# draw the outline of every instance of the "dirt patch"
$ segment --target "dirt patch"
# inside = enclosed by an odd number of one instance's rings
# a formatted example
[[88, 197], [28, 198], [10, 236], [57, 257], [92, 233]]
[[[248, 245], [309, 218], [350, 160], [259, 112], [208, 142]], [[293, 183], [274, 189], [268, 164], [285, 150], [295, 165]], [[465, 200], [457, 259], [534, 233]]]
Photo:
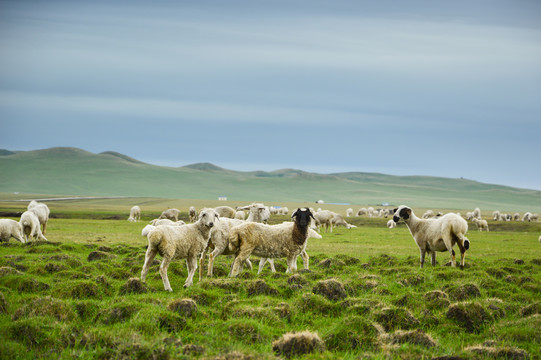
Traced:
[[467, 332], [479, 332], [487, 324], [491, 322], [493, 318], [489, 312], [479, 303], [474, 302], [472, 303], [462, 303], [452, 304], [446, 314], [447, 318], [457, 323], [461, 326], [465, 328]]
[[541, 314], [541, 302], [537, 302], [533, 303], [522, 308], [521, 308], [519, 312], [520, 316], [525, 317], [535, 314]]
[[448, 296], [445, 292], [438, 290], [434, 290], [424, 294], [425, 304], [428, 309], [440, 309], [449, 307], [450, 303]]
[[196, 356], [201, 355], [205, 352], [205, 348], [202, 346], [197, 345], [193, 344], [185, 344], [187, 345], [183, 346], [182, 351], [183, 355], [189, 355]]
[[125, 284], [121, 286], [120, 290], [120, 294], [122, 295], [131, 294], [143, 294], [148, 292], [148, 286], [144, 283], [138, 278], [129, 278]]
[[169, 333], [177, 333], [185, 328], [187, 323], [185, 319], [177, 314], [169, 312], [163, 313], [159, 315], [157, 323], [158, 323], [158, 327], [162, 330], [166, 331]]
[[277, 295], [278, 291], [267, 284], [265, 280], [261, 279], [259, 279], [250, 283], [247, 287], [247, 292], [249, 296], [266, 295]]
[[419, 325], [419, 320], [416, 319], [408, 310], [400, 308], [383, 308], [374, 314], [376, 321], [387, 331], [392, 331], [398, 329], [411, 329]]
[[479, 345], [465, 348], [464, 350], [470, 352], [486, 357], [494, 359], [508, 359], [506, 360], [514, 359], [516, 360], [529, 359], [530, 357], [528, 353], [525, 350], [514, 347], [507, 346], [501, 347], [495, 346], [491, 344], [488, 346], [484, 344], [483, 345]]
[[342, 283], [335, 279], [329, 279], [327, 280], [319, 281], [313, 288], [313, 293], [321, 295], [332, 301], [335, 301], [344, 299], [348, 296]]
[[139, 310], [137, 306], [133, 304], [119, 304], [110, 309], [103, 311], [98, 314], [98, 318], [100, 319], [103, 324], [109, 325], [113, 324], [127, 321]]
[[228, 327], [228, 332], [234, 339], [250, 344], [252, 344], [263, 341], [264, 339], [256, 325], [254, 323], [243, 321], [235, 322]]
[[324, 338], [325, 343], [329, 350], [348, 352], [363, 349], [377, 350], [380, 346], [378, 338], [379, 333], [376, 327], [370, 322], [363, 317], [359, 316], [352, 316], [343, 320]]
[[449, 290], [449, 297], [453, 300], [458, 301], [462, 301], [482, 296], [479, 289], [475, 284], [465, 284]]
[[7, 314], [8, 312], [8, 304], [5, 298], [3, 293], [1, 291], [0, 293], [0, 314]]
[[93, 251], [88, 255], [87, 260], [89, 261], [93, 261], [106, 260], [114, 258], [116, 258], [116, 255], [101, 251]]
[[292, 333], [287, 333], [277, 340], [272, 343], [272, 349], [278, 356], [282, 355], [288, 358], [316, 352], [321, 352], [325, 351], [325, 344], [318, 334], [307, 331]]
[[328, 258], [321, 261], [316, 266], [326, 269], [339, 269], [345, 266], [345, 262], [341, 260]]
[[195, 301], [191, 299], [188, 298], [184, 299], [177, 299], [170, 302], [168, 306], [168, 309], [182, 316], [189, 317], [195, 316], [197, 309], [197, 305]]
[[4, 267], [0, 267], [0, 277], [2, 277], [10, 275], [23, 275], [23, 273], [12, 267], [8, 266], [2, 266]]

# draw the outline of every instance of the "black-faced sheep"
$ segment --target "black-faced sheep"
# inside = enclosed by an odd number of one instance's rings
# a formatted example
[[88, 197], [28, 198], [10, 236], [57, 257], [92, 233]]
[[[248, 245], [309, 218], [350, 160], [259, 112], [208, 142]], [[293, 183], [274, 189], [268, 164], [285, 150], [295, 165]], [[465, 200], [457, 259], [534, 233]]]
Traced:
[[409, 207], [402, 205], [394, 211], [393, 221], [398, 222], [401, 218], [405, 222], [420, 250], [420, 267], [423, 268], [426, 252], [431, 253], [432, 266], [436, 265], [436, 251], [440, 252], [447, 251], [451, 254], [452, 266], [456, 266], [455, 253], [453, 246], [457, 244], [461, 253], [461, 260], [460, 265], [462, 269], [464, 265], [465, 250], [469, 249], [470, 241], [464, 236], [467, 232], [468, 228], [467, 222], [461, 217], [453, 213], [449, 213], [436, 219], [421, 219], [417, 217]]
[[147, 236], [149, 244], [146, 252], [144, 265], [141, 274], [141, 280], [145, 281], [150, 265], [158, 252], [163, 258], [159, 271], [166, 291], [172, 291], [167, 274], [167, 270], [170, 263], [173, 259], [186, 259], [188, 274], [184, 287], [192, 285], [193, 281], [193, 277], [197, 268], [197, 260], [208, 244], [210, 232], [216, 221], [219, 221], [219, 215], [212, 209], [203, 209], [200, 213], [198, 219], [195, 223], [182, 226], [159, 226], [149, 232]]
[[252, 254], [265, 258], [287, 258], [287, 273], [296, 271], [296, 259], [305, 248], [309, 233], [310, 218], [314, 218], [310, 210], [298, 208], [292, 215], [294, 222], [275, 225], [269, 225], [258, 223], [246, 223], [232, 228], [230, 232], [230, 246], [235, 252], [236, 256], [230, 276], [234, 277], [239, 274], [242, 263]]

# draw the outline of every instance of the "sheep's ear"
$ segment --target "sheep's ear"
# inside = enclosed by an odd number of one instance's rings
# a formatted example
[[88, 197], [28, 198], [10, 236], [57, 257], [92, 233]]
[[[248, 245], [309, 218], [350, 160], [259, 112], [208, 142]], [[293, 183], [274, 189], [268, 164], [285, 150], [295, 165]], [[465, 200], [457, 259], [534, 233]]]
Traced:
[[397, 213], [395, 212], [399, 209], [397, 208], [395, 208], [394, 210], [393, 208], [393, 213]]
[[219, 221], [220, 220], [220, 216], [216, 213], [215, 214], [215, 218]]
[[294, 211], [291, 217], [292, 218], [293, 218], [298, 215], [297, 214], [300, 210], [300, 209], [299, 207], [295, 212]]

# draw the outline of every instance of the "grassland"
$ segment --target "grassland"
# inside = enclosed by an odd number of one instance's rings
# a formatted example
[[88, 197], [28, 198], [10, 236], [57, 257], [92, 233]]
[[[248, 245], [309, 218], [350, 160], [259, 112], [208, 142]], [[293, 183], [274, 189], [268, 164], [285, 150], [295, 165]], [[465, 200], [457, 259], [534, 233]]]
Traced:
[[[404, 224], [392, 230], [385, 227], [387, 219], [349, 218], [358, 227], [348, 230], [342, 227], [309, 242], [310, 270], [303, 270], [299, 258], [299, 273], [285, 274], [284, 260], [277, 260], [277, 274], [267, 269], [260, 275], [248, 270], [235, 279], [226, 278], [232, 258], [218, 257], [213, 278], [197, 279], [191, 288], [182, 289], [187, 272], [183, 261], [175, 261], [168, 270], [173, 293], [165, 293], [158, 271], [159, 259], [152, 265], [146, 284], [138, 281], [144, 257], [146, 241], [139, 233], [146, 222], [126, 222], [128, 199], [96, 200], [51, 203], [52, 216], [47, 229], [48, 243], [20, 244], [13, 240], [0, 246], [0, 357], [8, 359], [61, 358], [104, 359], [109, 358], [132, 359], [251, 359], [287, 357], [274, 351], [272, 344], [287, 333], [307, 330], [318, 335], [326, 349], [294, 357], [310, 359], [405, 358], [477, 359], [482, 358], [541, 359], [541, 246], [537, 240], [541, 232], [541, 223], [489, 223], [491, 231], [479, 233], [470, 223], [471, 249], [467, 252], [465, 270], [445, 266], [449, 256], [438, 253], [438, 266], [419, 269], [418, 250]], [[167, 205], [187, 209], [185, 200], [142, 199], [144, 221], [152, 218]], [[0, 203], [0, 213], [20, 212], [26, 203]], [[274, 216], [271, 222], [278, 223], [288, 218]], [[333, 210], [343, 212], [343, 207], [336, 206]], [[292, 349], [300, 349], [303, 344], [297, 343]]]
[[385, 202], [396, 205], [405, 204], [416, 207], [459, 209], [472, 209], [476, 207], [500, 211], [541, 212], [541, 191], [514, 188], [505, 186], [485, 184], [470, 180], [421, 176], [394, 176], [382, 174], [356, 172], [352, 173], [319, 174], [290, 169], [267, 172], [260, 171], [246, 172], [233, 171], [206, 164], [199, 164], [174, 168], [147, 164], [117, 153], [106, 153], [96, 154], [73, 148], [52, 148], [48, 149], [0, 155], [0, 192], [24, 194], [53, 194], [57, 195], [147, 197], [200, 199], [209, 200], [224, 196], [233, 201], [262, 201], [313, 202], [322, 198], [326, 203], [377, 204]]

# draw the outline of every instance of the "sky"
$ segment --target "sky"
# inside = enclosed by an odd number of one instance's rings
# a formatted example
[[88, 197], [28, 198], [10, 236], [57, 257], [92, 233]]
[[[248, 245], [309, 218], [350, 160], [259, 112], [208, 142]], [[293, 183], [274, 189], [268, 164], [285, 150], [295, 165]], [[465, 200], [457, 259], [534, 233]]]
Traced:
[[175, 167], [200, 162], [209, 162], [228, 169], [246, 171], [291, 168], [321, 173], [356, 171], [403, 175], [422, 175], [469, 179], [487, 183], [541, 190], [541, 0], [374, 1], [350, 0], [114, 1], [0, 0], [0, 148], [21, 151], [63, 146], [80, 148], [91, 152], [116, 151], [148, 163]]

